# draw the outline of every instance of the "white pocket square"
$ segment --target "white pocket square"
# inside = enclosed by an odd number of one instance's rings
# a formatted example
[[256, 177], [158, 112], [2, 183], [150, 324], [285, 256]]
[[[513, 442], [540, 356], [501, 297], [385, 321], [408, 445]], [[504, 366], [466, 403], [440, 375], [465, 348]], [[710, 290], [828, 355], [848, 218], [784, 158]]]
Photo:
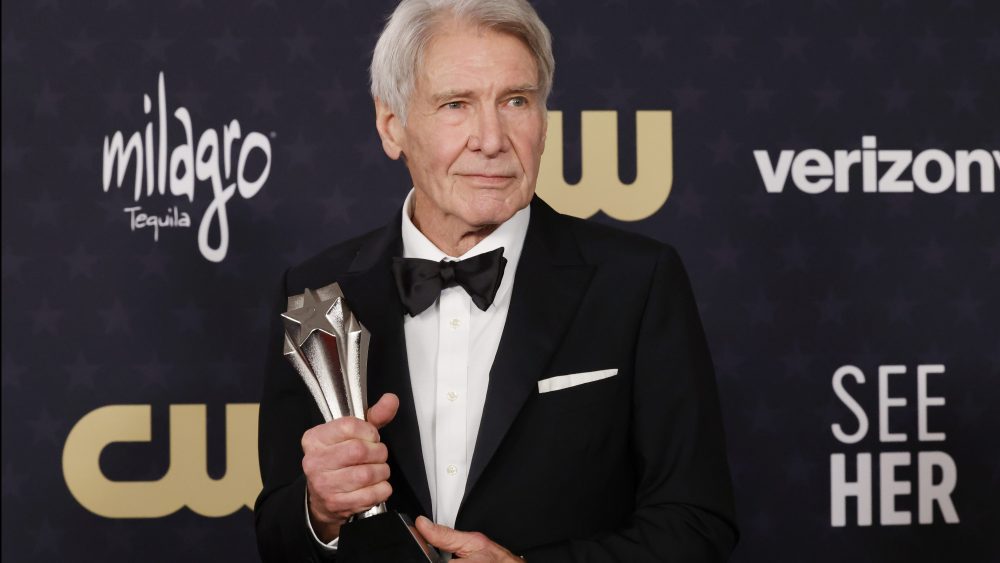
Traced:
[[579, 385], [603, 379], [617, 375], [619, 369], [608, 369], [595, 371], [570, 374], [557, 376], [538, 381], [538, 389], [539, 393], [543, 393], [560, 390]]

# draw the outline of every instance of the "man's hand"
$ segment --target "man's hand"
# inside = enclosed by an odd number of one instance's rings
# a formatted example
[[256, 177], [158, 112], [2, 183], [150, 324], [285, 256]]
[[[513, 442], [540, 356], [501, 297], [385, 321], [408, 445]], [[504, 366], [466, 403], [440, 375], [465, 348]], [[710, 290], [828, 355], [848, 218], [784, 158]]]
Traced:
[[453, 553], [456, 558], [472, 562], [493, 563], [515, 562], [523, 563], [522, 559], [501, 546], [492, 541], [482, 533], [457, 531], [446, 526], [436, 524], [424, 516], [419, 516], [415, 523], [416, 528], [430, 544], [442, 551]]
[[387, 447], [379, 441], [378, 430], [393, 419], [399, 407], [399, 398], [389, 392], [368, 410], [367, 421], [348, 416], [319, 425], [306, 431], [302, 438], [303, 459], [302, 466], [306, 478], [311, 522], [319, 539], [327, 543], [338, 536], [340, 528], [351, 515], [362, 512], [387, 500], [393, 491], [387, 480], [390, 474], [387, 458]]

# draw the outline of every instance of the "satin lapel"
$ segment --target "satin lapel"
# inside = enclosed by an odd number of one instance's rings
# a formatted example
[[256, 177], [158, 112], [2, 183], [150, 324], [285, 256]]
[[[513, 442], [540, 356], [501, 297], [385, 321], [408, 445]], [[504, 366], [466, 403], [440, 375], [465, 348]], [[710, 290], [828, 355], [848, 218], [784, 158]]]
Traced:
[[402, 254], [399, 222], [397, 218], [386, 230], [384, 236], [377, 238], [360, 250], [346, 277], [339, 281], [348, 304], [372, 335], [368, 361], [368, 400], [373, 403], [384, 393], [393, 392], [399, 397], [400, 407], [394, 420], [379, 431], [383, 441], [391, 444], [389, 451], [421, 504], [425, 514], [431, 514], [431, 501], [426, 476], [408, 366], [403, 325], [403, 311], [391, 273], [391, 258]]
[[573, 318], [576, 308], [588, 285], [592, 274], [592, 267], [583, 262], [576, 244], [567, 228], [559, 229], [560, 217], [537, 197], [532, 204], [532, 214], [521, 257], [517, 269], [509, 311], [495, 360], [492, 367], [482, 419], [464, 495], [467, 498], [527, 399], [536, 391], [537, 384]]

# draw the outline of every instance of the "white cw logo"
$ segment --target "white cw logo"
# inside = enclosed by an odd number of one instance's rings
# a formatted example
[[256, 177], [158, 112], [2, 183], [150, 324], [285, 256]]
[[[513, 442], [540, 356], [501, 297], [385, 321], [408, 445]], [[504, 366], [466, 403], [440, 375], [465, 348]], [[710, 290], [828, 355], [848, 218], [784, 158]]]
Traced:
[[[108, 192], [114, 180], [119, 189], [124, 185], [129, 167], [134, 164], [134, 199], [137, 203], [142, 196], [165, 195], [168, 188], [171, 195], [185, 197], [192, 203], [195, 196], [195, 180], [211, 182], [212, 198], [199, 225], [198, 242], [202, 255], [210, 261], [221, 262], [228, 251], [229, 235], [226, 205], [237, 191], [246, 200], [258, 193], [268, 178], [271, 161], [271, 147], [269, 139], [260, 132], [248, 132], [244, 138], [239, 120], [233, 119], [219, 131], [207, 128], [195, 141], [190, 113], [183, 107], [179, 107], [172, 113], [184, 129], [184, 140], [168, 152], [168, 126], [164, 74], [160, 71], [158, 79], [156, 134], [154, 139], [154, 120], [150, 119], [143, 132], [136, 131], [126, 140], [121, 130], [103, 138], [103, 191]], [[123, 210], [131, 216], [132, 229], [150, 226], [154, 228], [154, 237], [158, 239], [159, 227], [188, 226], [187, 215], [174, 208], [161, 217], [139, 213], [142, 207], [131, 207]], [[260, 150], [265, 161], [262, 171], [255, 180], [246, 177], [248, 159], [255, 149]], [[208, 240], [213, 221], [218, 221], [219, 242], [214, 247]], [[151, 115], [153, 105], [149, 95], [143, 94], [143, 110], [145, 115]], [[238, 162], [233, 166], [234, 155]]]
[[[989, 151], [982, 149], [956, 151], [953, 156], [939, 149], [927, 149], [915, 154], [910, 150], [894, 150], [878, 149], [876, 136], [863, 136], [861, 150], [835, 150], [832, 157], [821, 149], [807, 149], [797, 153], [791, 150], [781, 150], [776, 164], [766, 150], [754, 150], [753, 154], [766, 190], [770, 193], [782, 193], [790, 176], [794, 185], [803, 192], [810, 194], [824, 193], [832, 186], [837, 193], [846, 193], [852, 190], [851, 181], [852, 168], [859, 164], [861, 169], [861, 191], [865, 193], [911, 193], [916, 188], [928, 194], [942, 193], [954, 187], [957, 193], [971, 192], [971, 172], [977, 169], [979, 177], [979, 191], [986, 194], [995, 192], [996, 169], [1000, 169], [1000, 151]], [[880, 174], [879, 163], [888, 165]]]

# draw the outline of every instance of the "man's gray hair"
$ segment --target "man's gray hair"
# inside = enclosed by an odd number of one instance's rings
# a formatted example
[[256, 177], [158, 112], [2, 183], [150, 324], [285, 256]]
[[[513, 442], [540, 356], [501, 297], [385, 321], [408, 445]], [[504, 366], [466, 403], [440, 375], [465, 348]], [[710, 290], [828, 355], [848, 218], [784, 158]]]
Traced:
[[523, 41], [535, 57], [538, 73], [540, 99], [544, 102], [551, 91], [554, 69], [550, 32], [527, 0], [402, 0], [389, 18], [376, 44], [370, 69], [371, 91], [373, 98], [381, 99], [405, 124], [407, 105], [415, 87], [417, 70], [422, 62], [422, 56], [438, 25], [454, 19], [517, 37]]

